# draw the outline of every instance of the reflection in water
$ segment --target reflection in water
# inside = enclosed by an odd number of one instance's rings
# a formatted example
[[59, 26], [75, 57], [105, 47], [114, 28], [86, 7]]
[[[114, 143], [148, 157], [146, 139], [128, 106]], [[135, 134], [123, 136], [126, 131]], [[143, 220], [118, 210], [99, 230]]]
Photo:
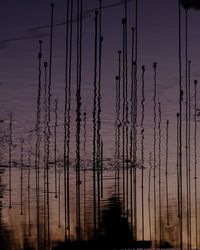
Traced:
[[150, 164], [148, 179], [148, 209], [149, 225], [149, 236], [151, 242], [152, 240], [152, 236], [151, 221], [151, 216], [152, 218], [151, 209], [151, 178], [152, 162], [152, 153], [149, 153], [149, 166]]
[[13, 116], [11, 112], [10, 116], [9, 129], [9, 161], [8, 159], [9, 165], [9, 208], [13, 207], [12, 206], [12, 195], [11, 191], [12, 189], [11, 184], [12, 186], [12, 177], [11, 173], [12, 169], [11, 167], [12, 159], [12, 130]]
[[154, 204], [154, 209], [153, 207], [154, 213], [154, 229], [155, 243], [157, 239], [157, 203], [156, 194], [157, 196], [156, 187], [156, 172], [157, 160], [156, 155], [157, 149], [156, 151], [157, 141], [156, 131], [157, 119], [157, 114], [156, 110], [157, 104], [157, 63], [153, 63], [154, 77], [154, 84], [153, 101], [154, 105], [153, 109], [154, 113], [154, 134], [153, 141], [154, 139], [153, 148], [153, 182]]
[[55, 116], [54, 132], [54, 162], [55, 178], [55, 198], [57, 198], [57, 135], [58, 119], [58, 113], [57, 115], [58, 107], [58, 101], [59, 100], [55, 99], [55, 110], [54, 108]]
[[166, 173], [165, 171], [166, 179], [166, 201], [167, 217], [167, 225], [169, 225], [169, 197], [168, 193], [169, 195], [168, 182], [168, 151], [169, 141], [168, 143], [169, 137], [169, 122], [167, 119], [166, 126]]
[[[141, 69], [141, 79], [138, 78], [137, 37], [137, 0], [134, 2], [135, 14], [134, 27], [131, 28], [131, 50], [129, 46], [129, 21], [127, 13], [127, 1], [124, 1], [124, 15], [121, 27], [121, 46], [122, 51], [118, 50], [115, 83], [115, 117], [109, 117], [112, 125], [107, 125], [103, 110], [104, 78], [104, 42], [102, 34], [102, 0], [94, 14], [93, 27], [93, 49], [92, 81], [89, 98], [85, 101], [84, 70], [89, 59], [84, 53], [83, 10], [83, 0], [68, 0], [66, 18], [66, 52], [64, 98], [58, 95], [53, 107], [51, 101], [54, 84], [53, 71], [53, 46], [54, 4], [51, 4], [50, 44], [49, 67], [43, 60], [42, 42], [39, 40], [38, 67], [38, 80], [36, 104], [36, 121], [32, 128], [23, 127], [23, 135], [19, 138], [16, 122], [10, 113], [8, 124], [5, 123], [6, 140], [0, 140], [2, 152], [0, 175], [0, 235], [1, 249], [46, 249], [85, 248], [90, 249], [151, 247], [151, 243], [156, 248], [165, 247], [180, 247], [185, 246], [189, 249], [199, 246], [198, 203], [198, 160], [197, 121], [198, 111], [197, 104], [197, 81], [194, 82], [194, 111], [192, 104], [193, 94], [190, 95], [190, 62], [186, 61], [186, 116], [184, 117], [182, 108], [183, 94], [180, 70], [180, 111], [175, 118], [165, 121], [164, 99], [162, 101], [162, 111], [158, 88], [160, 84], [157, 80], [157, 63], [153, 63], [153, 71], [146, 73], [144, 65]], [[145, 88], [149, 83], [153, 92], [153, 101], [149, 93]], [[76, 32], [72, 32], [74, 16], [76, 16]], [[113, 107], [106, 107], [108, 114]], [[192, 129], [194, 129], [194, 138], [191, 137]], [[192, 111], [194, 115], [194, 125], [192, 121]], [[6, 146], [6, 153], [2, 150]], [[0, 134], [3, 139], [5, 134]], [[192, 189], [194, 183], [194, 194]]]
[[82, 104], [81, 99], [82, 71], [82, 14], [83, 8], [82, 3], [83, 5], [82, 0], [81, 0], [77, 2], [77, 20], [78, 18], [77, 25], [77, 59], [76, 63], [77, 67], [76, 88], [76, 135], [75, 133], [76, 139], [76, 164], [75, 162], [76, 170], [76, 231], [77, 241], [81, 240], [82, 229], [81, 226], [81, 195], [80, 191], [81, 191], [80, 187], [81, 183], [80, 171], [81, 171], [80, 167], [81, 159], [80, 148], [81, 124], [81, 108]]
[[39, 245], [39, 238], [40, 232], [39, 227], [40, 219], [39, 215], [40, 203], [39, 194], [40, 196], [40, 175], [41, 155], [40, 150], [41, 146], [41, 80], [42, 68], [41, 70], [42, 56], [42, 41], [39, 41], [39, 45], [38, 62], [38, 83], [37, 102], [36, 121], [35, 133], [36, 133], [35, 153], [35, 169], [36, 181], [35, 185], [36, 193], [36, 203], [37, 209], [36, 207], [37, 213], [37, 229], [38, 247]]
[[144, 78], [145, 70], [145, 66], [142, 66], [142, 98], [141, 102], [142, 110], [141, 127], [141, 169], [142, 167], [141, 174], [141, 198], [142, 216], [142, 239], [144, 242], [144, 232], [145, 234], [144, 227], [144, 124], [145, 100], [145, 83]]
[[195, 122], [194, 127], [194, 183], [195, 201], [195, 208], [194, 206], [195, 214], [195, 246], [197, 249], [198, 245], [198, 216], [197, 201], [198, 203], [197, 196], [197, 82], [195, 79], [194, 84], [194, 124]]
[[[86, 186], [87, 180], [87, 171], [86, 164], [84, 164], [83, 175], [83, 222], [83, 239], [86, 239], [87, 225], [87, 216], [86, 212], [87, 206], [86, 208], [87, 200], [87, 184]], [[83, 115], [83, 139], [83, 156], [84, 162], [86, 162], [87, 156], [86, 144], [87, 142], [87, 128], [86, 130], [87, 122], [87, 117], [86, 110]]]
[[108, 200], [108, 204], [105, 205], [102, 210], [101, 227], [101, 238], [104, 242], [104, 240], [110, 244], [117, 246], [131, 241], [132, 239], [132, 232], [127, 217], [123, 217], [122, 205], [119, 199], [115, 196], [111, 196]]
[[97, 48], [98, 42], [97, 38], [98, 34], [97, 32], [98, 22], [98, 11], [96, 11], [95, 14], [95, 47], [94, 70], [94, 81], [93, 106], [93, 223], [94, 233], [94, 237], [96, 237], [96, 232], [97, 228], [96, 221], [96, 150], [97, 152], [96, 145], [96, 126], [97, 128], [96, 119], [97, 99]]
[[4, 249], [10, 249], [11, 237], [10, 233], [4, 226], [2, 219], [2, 208], [3, 204], [2, 206], [3, 195], [5, 187], [3, 187], [2, 182], [2, 176], [4, 171], [1, 168], [0, 171], [0, 237], [1, 247]]

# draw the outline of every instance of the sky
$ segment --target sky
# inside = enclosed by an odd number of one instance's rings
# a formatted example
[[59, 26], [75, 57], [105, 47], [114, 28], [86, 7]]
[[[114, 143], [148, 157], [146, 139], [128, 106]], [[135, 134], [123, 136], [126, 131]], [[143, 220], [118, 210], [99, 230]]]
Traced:
[[[18, 2], [8, 1], [1, 3], [0, 18], [1, 18], [0, 27], [1, 32], [0, 47], [0, 62], [1, 74], [0, 78], [2, 95], [1, 102], [2, 111], [5, 117], [12, 111], [16, 115], [16, 119], [20, 123], [20, 127], [23, 127], [23, 121], [32, 124], [35, 118], [37, 88], [38, 66], [38, 61], [37, 57], [38, 49], [38, 40], [43, 39], [43, 61], [49, 61], [49, 41], [50, 5], [51, 1], [22, 1]], [[151, 93], [153, 86], [152, 81], [153, 77], [152, 66], [153, 62], [158, 62], [158, 100], [163, 99], [163, 108], [167, 117], [175, 118], [174, 111], [177, 102], [178, 78], [178, 2], [173, 0], [166, 1], [152, 0], [150, 1], [140, 0], [138, 6], [138, 62], [139, 70], [142, 65], [146, 66], [145, 78], [147, 79], [145, 88], [150, 102], [152, 98]], [[122, 26], [121, 21], [124, 15], [124, 10], [123, 1], [104, 0], [101, 6], [114, 6], [103, 9], [102, 16], [102, 35], [104, 36], [102, 58], [103, 62], [102, 71], [102, 82], [103, 86], [102, 91], [103, 98], [102, 103], [105, 122], [112, 123], [109, 118], [114, 114], [115, 90], [115, 75], [117, 74], [118, 62], [117, 51], [122, 49]], [[93, 1], [85, 0], [83, 3], [83, 10], [87, 13], [84, 17], [83, 24], [83, 68], [82, 72], [83, 84], [83, 105], [91, 110], [91, 105], [86, 102], [92, 97], [94, 51], [94, 11], [87, 11], [98, 8], [98, 1]], [[55, 97], [59, 99], [58, 104], [61, 111], [63, 110], [64, 101], [63, 90], [64, 86], [65, 38], [65, 25], [59, 25], [54, 28], [53, 49], [53, 76], [52, 92]], [[189, 13], [188, 35], [189, 39], [188, 44], [188, 56], [192, 62], [192, 76], [198, 77], [199, 73], [198, 67], [199, 45], [200, 40], [198, 25], [200, 16], [198, 11], [191, 9]], [[66, 1], [62, 0], [55, 1], [54, 16], [54, 20], [55, 24], [61, 24], [65, 23], [66, 7]], [[134, 24], [134, 0], [128, 1], [128, 31]], [[129, 55], [131, 44], [131, 32], [128, 32], [128, 37]], [[76, 62], [74, 57], [73, 64], [75, 70]], [[140, 70], [138, 72], [138, 80], [141, 76]], [[184, 24], [184, 10], [183, 12], [183, 26]], [[141, 95], [140, 88], [137, 95]], [[183, 32], [183, 45], [184, 43], [184, 30]], [[110, 109], [105, 109], [108, 104]]]
[[[1, 113], [6, 121], [11, 111], [13, 112], [15, 128], [16, 142], [17, 144], [22, 134], [26, 134], [35, 126], [38, 73], [38, 53], [39, 47], [38, 40], [42, 40], [42, 60], [49, 62], [49, 49], [50, 1], [42, 1], [38, 0], [30, 1], [22, 0], [18, 2], [9, 0], [1, 3], [0, 16], [0, 29], [1, 33], [0, 46], [0, 67]], [[152, 128], [153, 121], [153, 63], [157, 61], [157, 101], [161, 101], [163, 121], [169, 119], [172, 131], [175, 132], [176, 120], [176, 114], [178, 110], [178, 8], [178, 2], [173, 0], [166, 1], [154, 0], [149, 1], [139, 0], [138, 5], [138, 118], [140, 120], [141, 109], [140, 105], [141, 97], [141, 66], [145, 64], [145, 96], [146, 100], [145, 117], [145, 127]], [[102, 34], [104, 38], [102, 52], [102, 133], [105, 138], [106, 151], [109, 156], [113, 155], [115, 107], [115, 77], [118, 71], [118, 51], [122, 49], [122, 25], [121, 21], [124, 16], [124, 10], [123, 1], [115, 0], [105, 0], [101, 2], [103, 7], [102, 14]], [[66, 0], [56, 0], [54, 10], [53, 49], [52, 76], [52, 98], [58, 98], [58, 115], [60, 130], [60, 146], [63, 142], [62, 135], [64, 102], [65, 52], [65, 38]], [[98, 1], [83, 0], [83, 7], [84, 16], [83, 23], [83, 44], [82, 91], [82, 108], [87, 110], [89, 126], [92, 120], [92, 112], [94, 48], [94, 12], [98, 5]], [[200, 31], [198, 27], [200, 16], [200, 12], [190, 8], [188, 15], [188, 57], [191, 61], [191, 82], [199, 76], [199, 64], [198, 60], [200, 52]], [[128, 72], [130, 81], [131, 39], [131, 29], [135, 24], [134, 10], [135, 2], [131, 0], [127, 1], [128, 7]], [[182, 56], [184, 64], [184, 30], [185, 12], [182, 8]], [[151, 148], [151, 142], [152, 130], [147, 131], [146, 140], [147, 148]], [[75, 75], [76, 65], [75, 48], [73, 48], [74, 55], [72, 61], [73, 74]], [[75, 125], [75, 116], [74, 112], [76, 107], [74, 97], [72, 108], [72, 124]], [[75, 76], [73, 76], [72, 90], [75, 97]], [[74, 36], [73, 41], [75, 46], [76, 21], [74, 24]], [[184, 69], [182, 73], [184, 78]], [[62, 146], [60, 154], [62, 155]]]
[[[39, 40], [43, 40], [42, 49], [42, 60], [49, 62], [49, 43], [50, 7], [51, 1], [28, 1], [23, 0], [19, 2], [8, 1], [1, 3], [0, 16], [1, 20], [0, 25], [1, 34], [0, 45], [0, 65], [1, 113], [6, 121], [11, 111], [13, 112], [16, 140], [16, 145], [23, 134], [27, 134], [35, 126], [38, 73], [38, 60]], [[153, 120], [153, 63], [157, 61], [157, 102], [161, 101], [163, 122], [169, 118], [171, 124], [170, 128], [174, 133], [176, 124], [176, 114], [178, 110], [178, 24], [178, 1], [171, 0], [167, 1], [153, 0], [149, 1], [141, 0], [138, 3], [138, 124], [140, 123], [141, 105], [141, 66], [145, 64], [145, 119], [144, 123], [147, 128], [152, 128]], [[105, 138], [105, 144], [108, 157], [113, 155], [115, 108], [115, 77], [118, 72], [118, 51], [122, 49], [122, 19], [124, 15], [124, 8], [123, 1], [117, 0], [105, 0], [101, 2], [103, 7], [102, 14], [102, 34], [104, 38], [102, 52], [102, 133]], [[59, 142], [61, 146], [63, 143], [63, 116], [64, 104], [65, 62], [66, 0], [56, 0], [54, 10], [53, 49], [52, 74], [52, 99], [58, 98]], [[99, 5], [98, 1], [83, 0], [83, 7], [84, 16], [83, 23], [83, 43], [82, 90], [82, 108], [87, 111], [89, 127], [92, 123], [92, 114], [94, 47], [94, 11]], [[198, 60], [200, 53], [200, 31], [198, 27], [200, 12], [191, 8], [188, 13], [188, 57], [191, 61], [191, 82], [199, 78], [199, 64]], [[135, 24], [134, 10], [135, 4], [134, 0], [129, 0], [127, 21], [128, 25], [128, 64], [129, 84], [130, 86], [131, 56], [131, 29]], [[76, 22], [74, 22], [73, 53], [72, 65], [73, 71], [72, 95], [75, 96], [75, 89], [76, 54], [75, 47]], [[182, 7], [182, 58], [184, 66], [185, 11]], [[148, 150], [151, 149], [152, 130], [147, 130], [146, 141]], [[72, 130], [75, 125], [75, 97], [72, 100]], [[184, 67], [183, 68], [183, 81], [184, 79]], [[62, 145], [60, 153], [62, 156]], [[176, 145], [175, 141], [171, 144]]]
[[[38, 78], [38, 62], [39, 40], [43, 40], [42, 49], [42, 62], [49, 61], [50, 5], [52, 1], [46, 0], [20, 0], [16, 1], [9, 0], [0, 2], [0, 115], [4, 119], [7, 128], [10, 111], [13, 113], [14, 121], [13, 128], [14, 144], [18, 145], [21, 137], [27, 138], [28, 133], [35, 127]], [[178, 1], [174, 0], [163, 1], [159, 0], [138, 0], [138, 7], [138, 137], [140, 142], [141, 100], [141, 67], [145, 64], [145, 118], [144, 122], [145, 132], [145, 161], [148, 169], [148, 155], [152, 151], [153, 131], [153, 63], [157, 61], [157, 101], [161, 102], [162, 114], [163, 143], [165, 139], [165, 121], [169, 120], [170, 147], [169, 152], [172, 181], [171, 190], [175, 187], [176, 145], [176, 114], [178, 110], [179, 93], [178, 52]], [[103, 42], [102, 55], [102, 125], [101, 132], [105, 147], [105, 158], [112, 158], [114, 154], [115, 90], [115, 77], [118, 72], [118, 51], [122, 49], [122, 19], [124, 15], [123, 1], [117, 0], [102, 0], [102, 27]], [[58, 152], [60, 158], [63, 154], [63, 123], [65, 72], [65, 38], [66, 0], [55, 0], [54, 15], [52, 77], [52, 99], [58, 98]], [[83, 25], [83, 47], [82, 54], [83, 58], [82, 73], [82, 110], [86, 110], [88, 119], [88, 155], [91, 156], [92, 134], [92, 113], [94, 70], [94, 13], [99, 4], [97, 0], [83, 0], [83, 10], [84, 14]], [[192, 111], [194, 115], [194, 100], [193, 81], [200, 76], [199, 64], [200, 52], [200, 31], [199, 27], [200, 19], [200, 11], [191, 8], [188, 13], [188, 57], [191, 62], [191, 81]], [[131, 59], [131, 27], [135, 27], [135, 18], [134, 14], [135, 0], [128, 0], [128, 7], [128, 72], [130, 85]], [[72, 133], [74, 136], [75, 126], [75, 100], [76, 80], [75, 76], [76, 68], [75, 34], [76, 30], [76, 17], [73, 24], [74, 26], [72, 70], [73, 74], [72, 81]], [[182, 7], [182, 62], [184, 66], [185, 27], [185, 12]], [[184, 85], [185, 76], [184, 67], [182, 72]], [[193, 134], [194, 123], [192, 123], [191, 130]], [[138, 146], [138, 155], [140, 155], [140, 146]], [[72, 137], [72, 145], [76, 138]], [[165, 150], [164, 142], [161, 149]], [[76, 154], [72, 151], [71, 158]], [[41, 77], [44, 81], [44, 71]], [[185, 113], [182, 118], [185, 119]]]

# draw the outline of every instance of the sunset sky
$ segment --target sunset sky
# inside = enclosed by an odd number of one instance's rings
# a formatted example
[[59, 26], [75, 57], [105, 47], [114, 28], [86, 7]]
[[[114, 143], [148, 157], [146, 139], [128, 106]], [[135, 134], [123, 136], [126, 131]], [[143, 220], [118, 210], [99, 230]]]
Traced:
[[[9, 113], [13, 111], [14, 121], [14, 132], [17, 144], [22, 134], [26, 134], [35, 126], [36, 112], [36, 104], [38, 77], [38, 53], [39, 47], [38, 40], [43, 40], [42, 51], [44, 61], [49, 61], [49, 49], [50, 1], [42, 1], [38, 0], [30, 1], [10, 1], [1, 2], [0, 15], [0, 29], [1, 33], [0, 46], [0, 67], [1, 97], [0, 101], [1, 113], [5, 120], [9, 118]], [[158, 62], [157, 77], [157, 101], [161, 102], [162, 110], [163, 130], [165, 126], [165, 121], [169, 118], [171, 133], [175, 133], [176, 123], [176, 114], [178, 110], [179, 91], [178, 86], [178, 1], [171, 0], [167, 1], [153, 0], [149, 1], [142, 0], [138, 2], [138, 123], [140, 123], [141, 98], [141, 66], [145, 64], [145, 119], [144, 123], [146, 127], [145, 134], [146, 151], [151, 150], [152, 144], [153, 104], [153, 62]], [[105, 153], [109, 157], [113, 156], [115, 107], [115, 77], [118, 71], [118, 50], [122, 50], [122, 25], [121, 21], [124, 16], [124, 8], [123, 1], [105, 0], [102, 4], [102, 34], [104, 38], [102, 54], [102, 135], [105, 141]], [[62, 0], [55, 1], [54, 14], [53, 45], [52, 88], [52, 106], [54, 97], [58, 99], [59, 138], [60, 152], [62, 157], [63, 127], [65, 59], [65, 29], [66, 1]], [[84, 0], [83, 5], [83, 43], [82, 92], [82, 110], [87, 110], [89, 127], [91, 125], [92, 117], [94, 47], [94, 11], [99, 5], [98, 1]], [[188, 15], [188, 57], [191, 61], [191, 82], [199, 77], [200, 35], [199, 23], [200, 19], [200, 11], [190, 9]], [[130, 80], [131, 50], [131, 29], [135, 24], [135, 18], [134, 14], [135, 2], [131, 0], [128, 3], [128, 47], [129, 51], [128, 60], [128, 72]], [[75, 49], [76, 21], [73, 24], [73, 38], [74, 46], [73, 50], [72, 69], [73, 73], [72, 82], [73, 95], [75, 96], [75, 89], [76, 53]], [[184, 65], [184, 36], [185, 12], [182, 7], [182, 42], [183, 50], [182, 56]], [[75, 122], [75, 97], [72, 97], [72, 126]], [[172, 151], [176, 146], [175, 136], [172, 136]], [[194, 97], [193, 84], [191, 85], [191, 93]], [[183, 87], [184, 85], [184, 66], [183, 67]], [[75, 3], [74, 14], [74, 20], [76, 18]]]
[[[43, 60], [49, 62], [49, 48], [50, 1], [42, 1], [38, 0], [32, 1], [9, 1], [1, 2], [0, 19], [1, 38], [0, 43], [0, 63], [1, 73], [0, 77], [1, 87], [1, 112], [5, 118], [12, 111], [20, 134], [24, 129], [26, 124], [32, 124], [35, 119], [38, 70], [38, 60], [37, 56], [39, 47], [38, 40], [43, 40]], [[153, 81], [152, 62], [158, 62], [158, 75], [157, 98], [162, 101], [163, 118], [175, 120], [176, 116], [178, 99], [178, 2], [173, 0], [166, 1], [154, 0], [148, 1], [140, 0], [138, 4], [138, 78], [140, 83], [142, 65], [146, 65], [145, 79], [146, 111], [152, 102]], [[117, 51], [122, 49], [122, 26], [121, 21], [124, 16], [124, 10], [123, 1], [106, 0], [101, 2], [104, 7], [102, 11], [102, 34], [104, 38], [102, 60], [102, 103], [103, 107], [102, 112], [104, 123], [103, 132], [109, 131], [108, 126], [113, 127], [115, 94], [115, 78], [118, 68], [118, 58]], [[54, 24], [60, 24], [54, 28], [53, 51], [52, 94], [57, 99], [60, 112], [59, 120], [62, 125], [62, 114], [64, 103], [64, 87], [65, 37], [66, 1], [59, 0], [55, 2], [54, 15]], [[86, 109], [91, 110], [92, 104], [93, 73], [94, 53], [94, 10], [99, 7], [98, 1], [84, 0], [83, 5], [84, 16], [83, 25], [83, 46], [82, 95], [83, 105]], [[188, 57], [192, 63], [192, 80], [199, 77], [199, 67], [198, 60], [200, 53], [200, 31], [198, 27], [200, 16], [200, 12], [192, 9], [189, 13], [188, 24]], [[128, 4], [128, 41], [129, 53], [131, 48], [131, 27], [135, 26], [134, 7], [134, 1], [130, 0]], [[76, 59], [74, 50], [73, 69], [76, 70]], [[184, 45], [184, 9], [183, 11], [183, 47]], [[76, 24], [74, 22], [74, 43], [75, 45]], [[138, 97], [142, 96], [139, 83], [138, 90]], [[130, 52], [129, 54], [129, 76], [130, 74]], [[149, 110], [146, 115], [153, 116]], [[91, 111], [87, 114], [91, 118]], [[75, 82], [71, 85], [75, 87]]]
[[[28, 133], [35, 128], [38, 78], [38, 56], [39, 46], [38, 41], [42, 39], [42, 62], [49, 61], [50, 7], [52, 1], [46, 0], [9, 0], [0, 2], [0, 115], [4, 119], [5, 129], [8, 124], [9, 114], [13, 113], [14, 122], [13, 126], [14, 144], [19, 146], [19, 139], [23, 136], [27, 138]], [[144, 121], [145, 133], [145, 164], [149, 169], [149, 154], [152, 150], [153, 134], [153, 63], [157, 61], [157, 101], [161, 102], [162, 114], [162, 149], [165, 150], [165, 128], [166, 120], [169, 119], [169, 146], [171, 183], [170, 188], [173, 192], [176, 185], [175, 181], [176, 153], [176, 113], [179, 112], [178, 106], [179, 96], [178, 47], [178, 0], [138, 0], [138, 121], [137, 125], [138, 133], [138, 161], [140, 161], [141, 117], [141, 67], [145, 64], [145, 117]], [[124, 17], [124, 1], [116, 0], [102, 0], [102, 32], [103, 38], [102, 59], [102, 125], [101, 132], [104, 143], [104, 158], [110, 160], [114, 154], [115, 91], [115, 77], [118, 72], [118, 51], [122, 50], [123, 40], [122, 18]], [[63, 124], [65, 73], [65, 43], [66, 21], [66, 0], [55, 0], [54, 15], [53, 42], [52, 83], [52, 111], [53, 109], [54, 98], [58, 99], [58, 155], [62, 160], [63, 152]], [[94, 13], [100, 2], [96, 0], [83, 0], [83, 25], [82, 76], [82, 112], [87, 111], [88, 145], [88, 156], [92, 156], [92, 114], [94, 70]], [[191, 140], [193, 140], [194, 122], [194, 88], [193, 83], [195, 79], [199, 80], [200, 72], [200, 10], [190, 9], [188, 13], [188, 58], [191, 62], [191, 89], [192, 107]], [[75, 144], [75, 113], [76, 105], [75, 101], [76, 79], [76, 0], [74, 3], [72, 78], [72, 145]], [[129, 86], [130, 90], [131, 68], [131, 27], [135, 27], [135, 0], [127, 0], [128, 10], [128, 64]], [[185, 85], [185, 11], [182, 7], [182, 60], [183, 92]], [[71, 158], [75, 156], [75, 150], [71, 147]], [[42, 71], [42, 80], [44, 83], [44, 71]], [[186, 119], [183, 111], [183, 121]], [[182, 103], [185, 104], [185, 95]], [[54, 118], [52, 113], [52, 123]]]

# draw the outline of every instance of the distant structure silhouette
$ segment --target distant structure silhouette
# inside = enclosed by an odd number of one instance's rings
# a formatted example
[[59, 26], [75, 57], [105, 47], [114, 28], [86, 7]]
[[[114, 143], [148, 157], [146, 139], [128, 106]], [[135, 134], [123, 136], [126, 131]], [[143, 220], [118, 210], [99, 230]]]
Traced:
[[181, 0], [182, 6], [186, 9], [194, 8], [195, 9], [200, 9], [200, 0]]

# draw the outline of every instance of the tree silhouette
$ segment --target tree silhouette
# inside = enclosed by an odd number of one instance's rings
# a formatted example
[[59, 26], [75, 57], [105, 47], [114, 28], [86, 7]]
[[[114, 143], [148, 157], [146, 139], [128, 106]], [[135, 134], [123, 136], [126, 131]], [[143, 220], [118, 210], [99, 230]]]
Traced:
[[133, 239], [132, 234], [133, 236], [133, 233], [130, 226], [128, 222], [128, 218], [124, 216], [122, 210], [121, 202], [118, 197], [112, 196], [108, 199], [108, 203], [102, 211], [101, 230], [101, 234], [102, 240], [103, 240], [111, 244], [115, 243], [119, 245], [124, 244], [129, 242]]

